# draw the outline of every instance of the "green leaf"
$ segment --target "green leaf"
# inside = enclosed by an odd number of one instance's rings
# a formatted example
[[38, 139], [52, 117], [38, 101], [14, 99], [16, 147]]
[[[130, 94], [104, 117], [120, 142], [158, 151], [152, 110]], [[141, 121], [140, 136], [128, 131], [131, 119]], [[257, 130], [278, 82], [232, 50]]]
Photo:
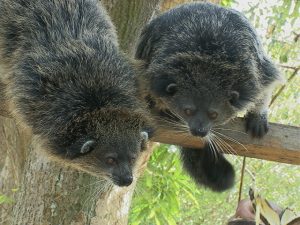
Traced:
[[285, 53], [284, 55], [280, 55], [280, 62], [282, 63], [286, 63], [288, 61], [288, 57]]

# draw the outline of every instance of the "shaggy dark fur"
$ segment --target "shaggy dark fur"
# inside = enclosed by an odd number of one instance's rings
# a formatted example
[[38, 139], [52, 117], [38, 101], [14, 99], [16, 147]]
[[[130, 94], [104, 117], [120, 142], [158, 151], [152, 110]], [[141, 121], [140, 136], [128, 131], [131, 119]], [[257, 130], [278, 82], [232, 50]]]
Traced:
[[[267, 108], [274, 82], [280, 79], [280, 74], [265, 53], [254, 29], [243, 15], [237, 11], [206, 3], [194, 3], [182, 5], [167, 12], [152, 20], [143, 30], [136, 52], [136, 59], [141, 60], [140, 91], [152, 109], [153, 114], [163, 120], [173, 121], [173, 126], [177, 126], [181, 129], [185, 127], [194, 135], [212, 139], [215, 133], [212, 129], [227, 122], [236, 117], [237, 113], [247, 110], [246, 119], [246, 130], [254, 137], [261, 137], [268, 132], [267, 117]], [[212, 158], [205, 153], [197, 152], [183, 149], [182, 154], [183, 164], [190, 174], [198, 183], [206, 185], [214, 190], [221, 191], [230, 187], [233, 183], [234, 172], [230, 165], [222, 155], [216, 156], [217, 161], [214, 165]], [[204, 150], [210, 151], [207, 145]], [[165, 118], [162, 114], [169, 115]], [[175, 121], [172, 117], [176, 117]]]
[[116, 184], [121, 186], [128, 185], [132, 182], [132, 168], [143, 143], [143, 139], [147, 138], [147, 134], [142, 132], [145, 123], [144, 110], [141, 103], [136, 97], [136, 91], [132, 69], [124, 56], [118, 48], [117, 39], [115, 29], [103, 8], [97, 0], [1, 0], [0, 5], [0, 66], [4, 72], [0, 76], [1, 81], [6, 85], [6, 93], [15, 119], [30, 128], [48, 154], [60, 161], [95, 175], [109, 178]]

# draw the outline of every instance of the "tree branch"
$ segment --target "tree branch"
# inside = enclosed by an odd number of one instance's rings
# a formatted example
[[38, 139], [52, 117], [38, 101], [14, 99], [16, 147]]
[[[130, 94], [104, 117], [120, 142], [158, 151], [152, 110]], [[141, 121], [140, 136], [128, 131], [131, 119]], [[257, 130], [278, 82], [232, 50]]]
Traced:
[[[244, 123], [243, 119], [238, 119], [235, 121], [230, 123], [223, 127], [220, 137], [233, 147], [224, 150], [226, 153], [255, 158], [285, 163], [300, 165], [300, 127], [296, 127], [271, 123], [269, 133], [261, 140], [251, 138], [248, 134], [245, 133]], [[188, 133], [179, 133], [170, 128], [159, 128], [154, 135], [153, 141], [164, 143], [173, 144], [186, 147], [198, 148], [204, 145], [200, 138], [193, 136]]]
[[299, 70], [300, 68], [300, 66], [292, 66], [281, 64], [278, 65], [281, 67], [287, 69], [295, 70]]
[[[282, 92], [285, 88], [286, 86], [286, 84], [282, 85], [281, 87], [274, 96], [273, 96], [271, 101], [269, 105], [271, 106]], [[296, 68], [295, 67], [294, 71], [288, 79], [287, 82], [288, 83], [296, 76], [300, 68], [300, 67]]]

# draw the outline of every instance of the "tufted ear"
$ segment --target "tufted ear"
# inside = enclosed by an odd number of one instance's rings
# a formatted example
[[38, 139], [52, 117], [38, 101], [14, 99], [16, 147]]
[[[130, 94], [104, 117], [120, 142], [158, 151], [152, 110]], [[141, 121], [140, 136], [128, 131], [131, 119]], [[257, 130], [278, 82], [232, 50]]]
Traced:
[[173, 79], [168, 77], [169, 76], [160, 75], [160, 76], [152, 78], [151, 80], [150, 87], [152, 92], [154, 93], [158, 96], [169, 96], [175, 94], [175, 93], [177, 90], [177, 86]]
[[261, 66], [262, 72], [263, 84], [266, 86], [276, 81], [281, 83], [285, 83], [285, 81], [281, 74], [273, 62], [272, 63], [269, 59], [263, 58], [261, 61]]
[[146, 62], [146, 65], [148, 65], [151, 60], [155, 43], [159, 41], [160, 37], [159, 33], [154, 25], [155, 24], [149, 23], [151, 24], [146, 25], [143, 30], [140, 36], [137, 47], [136, 48], [135, 58], [138, 59], [142, 60]]
[[87, 141], [81, 146], [80, 153], [83, 154], [87, 153], [93, 150], [95, 147], [96, 142], [94, 140], [91, 140]]
[[145, 150], [147, 147], [148, 137], [149, 139], [148, 134], [148, 133], [144, 131], [142, 131], [141, 134], [141, 140], [142, 138], [141, 145], [141, 151]]
[[148, 140], [148, 133], [144, 131], [142, 133], [141, 131], [141, 136], [143, 141], [147, 142]]
[[236, 106], [238, 105], [239, 96], [240, 96], [239, 92], [235, 91], [232, 91], [230, 94], [230, 98], [229, 103], [230, 101], [231, 105]]
[[176, 93], [177, 89], [177, 85], [174, 83], [169, 84], [166, 88], [166, 92], [171, 95], [174, 95]]

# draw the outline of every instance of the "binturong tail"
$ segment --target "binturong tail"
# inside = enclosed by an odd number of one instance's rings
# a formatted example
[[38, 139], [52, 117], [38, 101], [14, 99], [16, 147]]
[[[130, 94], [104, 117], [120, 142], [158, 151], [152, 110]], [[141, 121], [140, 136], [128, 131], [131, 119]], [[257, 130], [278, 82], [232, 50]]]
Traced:
[[226, 160], [222, 153], [216, 152], [216, 153], [206, 144], [202, 149], [184, 148], [181, 149], [181, 158], [184, 168], [197, 184], [206, 186], [212, 190], [217, 192], [221, 192], [226, 190], [232, 187], [234, 183], [235, 174], [233, 166]]

